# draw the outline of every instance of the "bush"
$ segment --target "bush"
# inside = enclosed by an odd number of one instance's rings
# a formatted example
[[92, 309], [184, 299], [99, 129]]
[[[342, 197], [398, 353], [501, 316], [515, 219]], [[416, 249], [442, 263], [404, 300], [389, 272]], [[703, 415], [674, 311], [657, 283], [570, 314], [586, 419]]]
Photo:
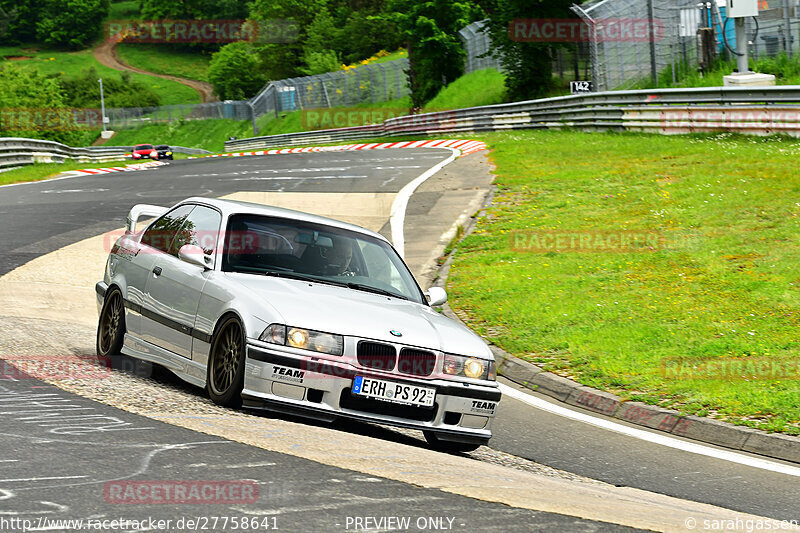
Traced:
[[36, 33], [38, 40], [48, 45], [61, 46], [77, 49], [85, 47], [100, 34], [103, 21], [108, 14], [111, 0], [44, 0], [42, 8], [38, 14], [38, 22], [36, 26]]
[[306, 51], [304, 54], [304, 60], [307, 66], [299, 68], [304, 75], [313, 75], [331, 72], [341, 69], [341, 63], [339, 58], [334, 50], [323, 50], [319, 51]]
[[[132, 80], [129, 72], [123, 72], [119, 78], [113, 77], [103, 78], [104, 96], [106, 108], [121, 107], [150, 107], [160, 105], [160, 99], [157, 93], [145, 84]], [[94, 67], [81, 72], [77, 77], [67, 78], [62, 75], [57, 78], [64, 91], [67, 105], [79, 108], [100, 108], [99, 76]]]
[[215, 93], [223, 100], [242, 100], [254, 95], [262, 88], [266, 81], [259, 73], [259, 62], [249, 43], [245, 42], [235, 42], [222, 47], [219, 52], [213, 54], [208, 71], [208, 78], [214, 87]]
[[73, 145], [87, 144], [95, 135], [79, 128], [64, 98], [62, 88], [56, 79], [43, 76], [34, 70], [23, 69], [15, 65], [0, 66], [0, 137], [24, 137], [51, 140]]

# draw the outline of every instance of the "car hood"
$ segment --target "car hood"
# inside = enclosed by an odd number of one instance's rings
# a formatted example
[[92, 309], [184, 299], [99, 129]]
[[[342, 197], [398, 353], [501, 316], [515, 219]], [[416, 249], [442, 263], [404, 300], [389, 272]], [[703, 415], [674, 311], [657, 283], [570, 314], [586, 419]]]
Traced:
[[[239, 284], [253, 297], [264, 300], [282, 316], [284, 324], [348, 336], [367, 338], [443, 351], [451, 353], [493, 359], [491, 352], [483, 340], [464, 326], [442, 315], [425, 305], [357, 290], [318, 283], [243, 274], [227, 274]], [[402, 333], [401, 337], [393, 336], [390, 331]], [[257, 317], [267, 322], [264, 317]]]

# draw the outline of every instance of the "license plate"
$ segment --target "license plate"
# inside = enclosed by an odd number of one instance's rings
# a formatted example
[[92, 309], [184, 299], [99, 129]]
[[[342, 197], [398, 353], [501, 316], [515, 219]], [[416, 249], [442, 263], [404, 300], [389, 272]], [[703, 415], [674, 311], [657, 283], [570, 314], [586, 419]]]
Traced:
[[394, 403], [417, 406], [430, 407], [434, 406], [435, 394], [436, 392], [434, 388], [423, 387], [361, 376], [356, 376], [353, 383], [352, 393], [358, 395]]

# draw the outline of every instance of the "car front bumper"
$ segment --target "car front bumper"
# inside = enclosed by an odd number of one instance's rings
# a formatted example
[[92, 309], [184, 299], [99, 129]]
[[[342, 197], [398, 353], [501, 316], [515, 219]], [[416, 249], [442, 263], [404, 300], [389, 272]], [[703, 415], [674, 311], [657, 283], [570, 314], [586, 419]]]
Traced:
[[[387, 375], [354, 366], [345, 361], [334, 361], [289, 353], [260, 346], [248, 345], [243, 393], [244, 405], [251, 408], [271, 409], [329, 421], [341, 417], [435, 432], [440, 440], [485, 443], [491, 436], [491, 426], [501, 394], [494, 382], [485, 386], [439, 379], [419, 379], [412, 376]], [[433, 408], [410, 406], [352, 395], [353, 380], [358, 375], [437, 389]]]

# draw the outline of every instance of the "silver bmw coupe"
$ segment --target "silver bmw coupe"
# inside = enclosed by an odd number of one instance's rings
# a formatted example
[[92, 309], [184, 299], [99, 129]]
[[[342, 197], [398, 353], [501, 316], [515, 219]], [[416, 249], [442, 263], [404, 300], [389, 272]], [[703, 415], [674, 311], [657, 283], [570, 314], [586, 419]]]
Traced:
[[[162, 365], [189, 383], [205, 388], [213, 401], [224, 406], [269, 409], [331, 421], [343, 417], [422, 430], [431, 447], [452, 451], [471, 451], [491, 439], [491, 426], [501, 394], [495, 381], [495, 363], [489, 347], [475, 334], [431, 308], [446, 302], [446, 293], [439, 287], [423, 292], [391, 244], [381, 235], [351, 224], [291, 210], [227, 200], [190, 198], [170, 208], [135, 205], [128, 215], [126, 232], [113, 244], [102, 281], [96, 284], [99, 319], [96, 348], [100, 356], [126, 355]], [[137, 222], [143, 218], [155, 219], [137, 232]]]

